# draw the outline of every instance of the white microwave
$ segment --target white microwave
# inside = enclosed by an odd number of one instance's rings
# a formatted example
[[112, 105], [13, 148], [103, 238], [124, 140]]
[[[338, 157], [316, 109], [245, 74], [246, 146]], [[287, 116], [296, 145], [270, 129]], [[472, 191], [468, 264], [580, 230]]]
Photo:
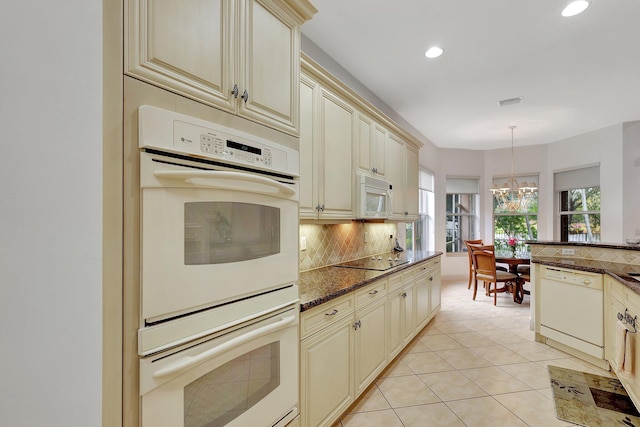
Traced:
[[356, 195], [357, 199], [356, 208], [356, 215], [357, 219], [388, 219], [391, 208], [391, 182], [369, 176], [357, 174], [357, 180]]

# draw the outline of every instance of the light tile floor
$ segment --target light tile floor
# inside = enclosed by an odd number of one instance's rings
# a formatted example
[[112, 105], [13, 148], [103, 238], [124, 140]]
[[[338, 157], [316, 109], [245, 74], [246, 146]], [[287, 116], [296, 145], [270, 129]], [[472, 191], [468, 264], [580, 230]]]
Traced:
[[529, 328], [529, 299], [527, 295], [522, 305], [515, 304], [508, 294], [499, 294], [497, 306], [493, 306], [493, 299], [479, 293], [475, 302], [465, 280], [449, 281], [443, 279], [441, 311], [380, 377], [333, 427], [472, 427], [519, 426], [562, 427], [575, 425], [556, 419], [547, 370], [549, 364], [606, 376], [611, 374], [558, 350], [534, 341], [534, 333]]

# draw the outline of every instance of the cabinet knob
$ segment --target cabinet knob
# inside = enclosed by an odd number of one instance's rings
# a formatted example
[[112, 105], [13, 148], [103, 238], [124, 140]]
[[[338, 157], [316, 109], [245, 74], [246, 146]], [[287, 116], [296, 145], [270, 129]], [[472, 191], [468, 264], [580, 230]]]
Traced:
[[407, 294], [408, 293], [404, 292], [400, 295], [404, 298], [407, 298]]
[[249, 95], [248, 91], [245, 89], [242, 95], [241, 96], [241, 97], [244, 101], [246, 103], [248, 101]]
[[433, 281], [433, 276], [431, 276], [430, 278], [429, 276], [429, 281]]
[[405, 211], [404, 214], [406, 216], [408, 216], [408, 211]]
[[234, 84], [234, 86], [231, 92], [234, 98], [237, 98], [239, 93], [239, 89], [237, 85], [238, 84]]

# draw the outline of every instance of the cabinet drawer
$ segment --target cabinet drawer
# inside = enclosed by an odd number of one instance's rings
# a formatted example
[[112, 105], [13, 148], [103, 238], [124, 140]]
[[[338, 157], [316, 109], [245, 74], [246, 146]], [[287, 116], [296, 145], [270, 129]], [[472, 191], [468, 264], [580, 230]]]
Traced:
[[385, 298], [387, 294], [387, 280], [381, 280], [365, 287], [357, 291], [355, 295], [355, 305], [356, 309], [364, 306], [371, 302]]
[[403, 270], [402, 277], [402, 281], [403, 285], [405, 285], [411, 283], [414, 279], [415, 268], [411, 268], [404, 271]]
[[622, 302], [626, 302], [627, 298], [627, 293], [625, 288], [624, 285], [615, 282], [615, 281], [611, 280], [607, 282], [607, 284], [609, 289], [608, 289], [612, 296]]
[[403, 286], [402, 275], [401, 273], [397, 273], [388, 277], [387, 282], [388, 282], [388, 286], [387, 287], [389, 292], [391, 292], [402, 287]]
[[346, 316], [353, 314], [354, 310], [354, 300], [353, 296], [346, 296], [326, 303], [307, 311], [301, 313], [300, 320], [300, 340], [325, 327], [330, 325]]

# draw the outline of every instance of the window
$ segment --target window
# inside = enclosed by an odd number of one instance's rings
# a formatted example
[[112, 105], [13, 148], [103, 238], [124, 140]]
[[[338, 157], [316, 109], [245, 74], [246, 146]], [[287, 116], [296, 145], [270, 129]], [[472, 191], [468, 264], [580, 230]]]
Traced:
[[600, 203], [599, 166], [595, 166], [554, 173], [554, 188], [558, 194], [559, 208], [559, 221], [560, 241], [567, 242], [600, 242], [601, 233], [600, 224]]
[[[525, 254], [529, 252], [529, 247], [523, 242], [537, 240], [538, 234], [537, 226], [538, 202], [538, 191], [529, 194], [529, 203], [520, 210], [513, 212], [506, 210], [501, 210], [498, 205], [496, 196], [493, 197], [493, 240], [497, 251], [507, 252], [511, 250], [509, 242], [512, 238], [515, 243], [515, 250], [517, 254]], [[526, 182], [537, 184], [538, 180], [538, 175], [531, 175], [529, 176], [517, 176], [517, 181], [521, 183]], [[494, 176], [493, 183], [499, 186], [505, 179]]]
[[[420, 169], [419, 176], [419, 219], [413, 224], [411, 224], [411, 231], [415, 241], [414, 247], [416, 251], [433, 251], [435, 248], [435, 239], [434, 218], [435, 214], [434, 207], [434, 174], [424, 169]], [[410, 225], [408, 223], [407, 230], [407, 240], [409, 235], [409, 229]]]
[[468, 178], [447, 178], [446, 185], [447, 192], [446, 197], [446, 253], [455, 253], [464, 252], [466, 248], [463, 241], [477, 239], [479, 227], [479, 222], [477, 214], [478, 198], [478, 179]]

